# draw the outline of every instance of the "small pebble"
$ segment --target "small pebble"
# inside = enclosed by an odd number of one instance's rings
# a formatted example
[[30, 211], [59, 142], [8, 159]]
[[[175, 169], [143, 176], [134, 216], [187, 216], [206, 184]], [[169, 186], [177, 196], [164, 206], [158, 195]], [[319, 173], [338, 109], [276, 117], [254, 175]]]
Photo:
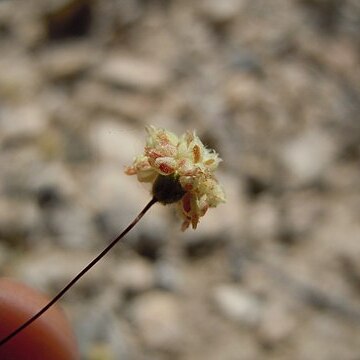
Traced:
[[168, 83], [170, 79], [170, 72], [164, 65], [158, 64], [136, 57], [123, 54], [118, 54], [114, 53], [109, 56], [101, 65], [96, 73], [99, 78], [111, 84], [123, 87], [126, 87], [140, 91], [153, 91], [163, 89]]
[[213, 299], [219, 310], [226, 318], [241, 325], [252, 326], [258, 325], [262, 317], [263, 307], [261, 303], [257, 297], [234, 285], [226, 284], [217, 286], [213, 291]]
[[180, 351], [182, 347], [184, 332], [181, 316], [181, 309], [179, 305], [179, 299], [175, 296], [166, 292], [154, 291], [135, 299], [130, 308], [130, 316], [144, 342], [150, 349], [164, 351], [172, 353], [176, 353]]

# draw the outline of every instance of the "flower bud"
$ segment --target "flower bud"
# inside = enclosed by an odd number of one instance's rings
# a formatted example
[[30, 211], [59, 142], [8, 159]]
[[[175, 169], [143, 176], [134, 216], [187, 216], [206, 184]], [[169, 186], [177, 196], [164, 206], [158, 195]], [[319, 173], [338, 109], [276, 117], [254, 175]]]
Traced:
[[182, 187], [177, 176], [171, 175], [172, 176], [158, 175], [153, 185], [152, 191], [153, 195], [157, 200], [159, 202], [163, 204], [169, 204], [177, 202], [186, 194]]

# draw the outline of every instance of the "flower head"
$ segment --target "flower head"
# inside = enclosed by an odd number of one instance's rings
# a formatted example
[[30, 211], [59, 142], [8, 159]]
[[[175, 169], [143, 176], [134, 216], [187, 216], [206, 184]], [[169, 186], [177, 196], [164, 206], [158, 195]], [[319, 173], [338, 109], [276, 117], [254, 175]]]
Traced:
[[195, 230], [199, 221], [200, 217], [204, 216], [209, 207], [215, 207], [220, 203], [225, 202], [225, 195], [214, 174], [221, 160], [216, 152], [205, 147], [194, 131], [186, 133], [179, 137], [173, 133], [163, 129], [150, 126], [146, 128], [148, 133], [144, 153], [134, 159], [133, 164], [125, 169], [125, 173], [129, 175], [137, 175], [139, 181], [153, 183], [153, 195], [160, 203], [167, 204], [177, 202], [183, 221], [182, 230], [188, 229], [190, 223]]

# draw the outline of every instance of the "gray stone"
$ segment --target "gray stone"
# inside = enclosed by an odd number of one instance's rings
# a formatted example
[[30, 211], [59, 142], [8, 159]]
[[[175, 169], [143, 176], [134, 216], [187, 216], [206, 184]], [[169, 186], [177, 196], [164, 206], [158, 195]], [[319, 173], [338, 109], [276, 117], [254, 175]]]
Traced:
[[263, 197], [252, 204], [248, 218], [249, 221], [247, 225], [249, 230], [251, 233], [251, 237], [261, 242], [266, 242], [274, 238], [278, 235], [279, 231], [280, 224], [279, 211], [276, 205], [276, 202], [271, 198]]
[[76, 101], [84, 108], [91, 112], [98, 111], [109, 113], [116, 115], [117, 122], [119, 121], [119, 117], [134, 120], [141, 122], [145, 122], [150, 113], [157, 110], [157, 104], [151, 95], [139, 92], [130, 92], [125, 89], [121, 89], [110, 87], [105, 84], [101, 84], [94, 81], [83, 81], [76, 87], [75, 96]]
[[139, 257], [135, 258], [127, 259], [122, 259], [112, 270], [112, 278], [114, 282], [118, 284], [122, 291], [128, 294], [138, 294], [150, 289], [154, 284], [155, 277], [154, 276], [154, 271], [150, 263], [143, 259]]
[[208, 19], [214, 22], [219, 23], [227, 22], [234, 19], [243, 9], [245, 4], [245, 0], [220, 0], [222, 1], [214, 0], [204, 0], [200, 2], [200, 9], [203, 14], [207, 16]]
[[41, 134], [46, 129], [48, 118], [46, 113], [41, 105], [37, 103], [32, 103], [24, 103], [15, 107], [6, 107], [2, 108], [0, 119], [0, 133], [3, 140], [9, 140], [29, 138], [33, 138]]
[[177, 298], [173, 295], [164, 292], [154, 291], [135, 299], [130, 308], [130, 317], [136, 327], [146, 346], [153, 350], [158, 350], [173, 353], [179, 351], [183, 345], [183, 329], [181, 315], [181, 310]]
[[182, 289], [185, 284], [183, 278], [183, 274], [180, 268], [170, 260], [170, 262], [164, 259], [160, 259], [160, 260], [156, 262], [155, 273], [156, 285], [161, 288], [170, 291], [177, 291], [180, 289]]
[[324, 211], [324, 199], [315, 191], [308, 190], [306, 191], [299, 191], [284, 198], [284, 215], [282, 221], [282, 225], [295, 236], [308, 236], [311, 230], [318, 227], [319, 221], [321, 221]]
[[337, 152], [336, 149], [336, 145], [332, 139], [324, 133], [317, 131], [309, 131], [302, 134], [296, 138], [290, 141], [283, 147], [280, 155], [286, 168], [290, 175], [290, 181], [295, 184], [299, 185], [308, 184], [308, 183], [318, 179], [328, 168], [334, 159]]
[[39, 64], [45, 76], [49, 77], [51, 79], [61, 79], [71, 77], [85, 71], [95, 64], [99, 61], [99, 52], [96, 48], [90, 47], [88, 43], [74, 42], [48, 47], [41, 55]]
[[86, 359], [132, 359], [134, 350], [130, 332], [125, 323], [118, 320], [113, 310], [103, 306], [101, 303], [96, 301], [91, 303], [83, 304], [74, 308], [74, 312], [72, 316], [75, 330], [77, 337], [80, 350], [83, 355]]
[[75, 204], [70, 204], [66, 205], [61, 205], [46, 211], [47, 223], [48, 227], [58, 243], [68, 248], [75, 249], [87, 249], [96, 243], [98, 239], [97, 234], [93, 220], [93, 216], [91, 209]]
[[264, 311], [264, 315], [259, 326], [258, 332], [260, 340], [267, 346], [273, 346], [277, 345], [282, 342], [287, 340], [291, 336], [295, 329], [296, 324], [295, 320], [291, 314], [290, 309], [287, 309], [285, 305], [278, 302], [275, 304], [269, 304]]
[[32, 163], [32, 169], [28, 169], [29, 173], [27, 175], [27, 186], [30, 191], [37, 195], [43, 191], [50, 189], [56, 193], [60, 200], [68, 200], [73, 197], [78, 193], [78, 185], [69, 169], [63, 163], [59, 162], [48, 163], [40, 161], [36, 164]]
[[8, 241], [11, 246], [20, 244], [25, 245], [26, 242], [35, 241], [31, 238], [35, 236], [41, 227], [41, 215], [36, 205], [29, 201], [19, 200], [21, 201], [14, 200], [0, 199], [0, 226], [2, 239]]
[[29, 184], [29, 180], [36, 170], [40, 161], [40, 155], [36, 147], [32, 145], [28, 146], [24, 146], [18, 147], [12, 151], [4, 151], [0, 153], [0, 165], [2, 178], [0, 182], [0, 191], [5, 195], [18, 199], [24, 195], [28, 196], [32, 193]]
[[[141, 153], [143, 150], [143, 145], [144, 131], [137, 131], [132, 127], [118, 121], [114, 118], [108, 117], [95, 122], [89, 129], [91, 143], [97, 158], [102, 158], [106, 160], [111, 160], [116, 161], [120, 169], [119, 173], [121, 173], [121, 166], [130, 165], [135, 154]], [[121, 174], [123, 176], [127, 175]]]
[[142, 91], [153, 91], [162, 89], [170, 81], [170, 71], [163, 65], [159, 64], [136, 57], [119, 53], [114, 53], [109, 56], [101, 65], [97, 71], [96, 74], [99, 78], [111, 84], [117, 85], [119, 86], [133, 88]]
[[2, 47], [1, 50], [2, 55], [0, 59], [0, 94], [6, 98], [13, 100], [24, 100], [28, 101], [33, 98], [35, 94], [39, 93], [43, 82], [40, 71], [35, 63], [31, 61], [30, 57], [22, 52], [17, 52], [10, 48]]
[[217, 286], [213, 291], [213, 299], [219, 310], [224, 316], [230, 320], [245, 326], [253, 326], [258, 325], [263, 313], [263, 308], [261, 303], [257, 297], [243, 289], [237, 286], [230, 284], [225, 284]]

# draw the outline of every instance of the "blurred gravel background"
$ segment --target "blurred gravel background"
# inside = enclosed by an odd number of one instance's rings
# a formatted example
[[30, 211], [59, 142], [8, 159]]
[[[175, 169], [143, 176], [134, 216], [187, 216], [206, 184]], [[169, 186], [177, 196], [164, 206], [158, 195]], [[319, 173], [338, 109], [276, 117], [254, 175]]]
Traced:
[[148, 189], [122, 172], [144, 145], [146, 124], [161, 126], [178, 133], [195, 128], [204, 142], [218, 151], [224, 159], [219, 174], [227, 193], [228, 203], [209, 212], [196, 231], [180, 232], [180, 223], [171, 207], [156, 206], [126, 239], [61, 301], [74, 326], [84, 360], [248, 360], [259, 359], [360, 360], [360, 9], [359, 0], [51, 0], [0, 0], [0, 275], [14, 277], [53, 295], [133, 219], [149, 199]]

